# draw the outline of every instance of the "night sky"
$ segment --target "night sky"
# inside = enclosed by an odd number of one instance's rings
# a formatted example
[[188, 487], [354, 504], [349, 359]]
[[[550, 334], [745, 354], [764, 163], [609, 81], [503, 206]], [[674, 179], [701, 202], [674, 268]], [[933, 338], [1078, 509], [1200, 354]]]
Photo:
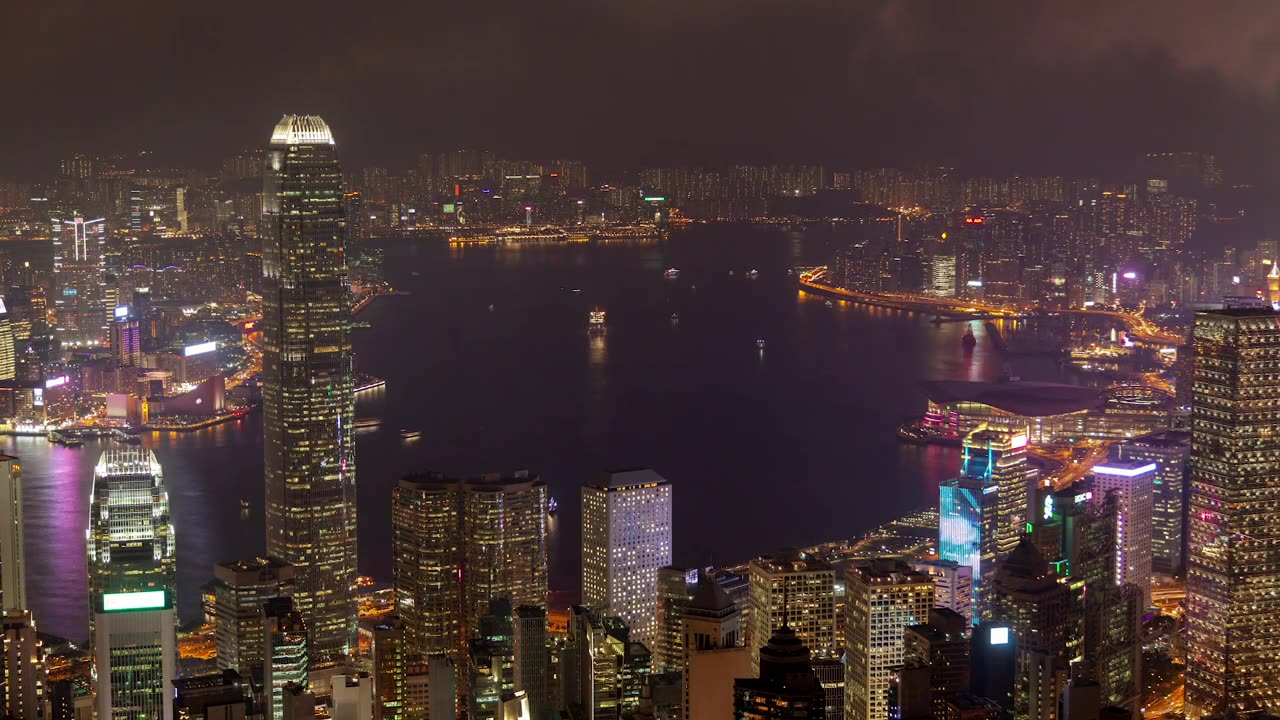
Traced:
[[150, 149], [165, 163], [210, 165], [237, 149], [261, 145], [282, 112], [320, 113], [333, 125], [348, 165], [408, 166], [414, 153], [483, 146], [510, 157], [579, 158], [606, 169], [648, 164], [747, 161], [818, 161], [837, 166], [952, 164], [971, 172], [1103, 173], [1127, 170], [1134, 154], [1148, 151], [1213, 149], [1235, 177], [1263, 181], [1278, 159], [1273, 138], [1280, 130], [1276, 91], [1280, 76], [1280, 3], [1267, 0], [1038, 1], [924, 0], [312, 0], [5, 0], [0, 15], [0, 66], [6, 70], [0, 125], [0, 178], [53, 173], [59, 156], [74, 150], [103, 154]]

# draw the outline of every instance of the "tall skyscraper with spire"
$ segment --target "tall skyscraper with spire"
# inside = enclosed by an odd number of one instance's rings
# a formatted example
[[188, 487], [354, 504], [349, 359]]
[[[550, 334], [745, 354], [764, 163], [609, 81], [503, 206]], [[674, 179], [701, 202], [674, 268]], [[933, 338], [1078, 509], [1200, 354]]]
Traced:
[[263, 303], [263, 387], [267, 552], [296, 567], [295, 605], [308, 626], [311, 655], [321, 665], [354, 650], [356, 638], [356, 584], [357, 560], [353, 362], [350, 340], [350, 303], [344, 240], [343, 187], [333, 134], [319, 116], [283, 116], [272, 134], [265, 161], [262, 223]]

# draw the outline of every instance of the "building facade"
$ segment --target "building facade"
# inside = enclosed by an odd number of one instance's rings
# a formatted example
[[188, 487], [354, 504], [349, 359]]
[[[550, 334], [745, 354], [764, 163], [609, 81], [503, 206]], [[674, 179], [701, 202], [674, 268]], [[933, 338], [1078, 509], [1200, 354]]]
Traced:
[[835, 570], [825, 561], [806, 557], [797, 552], [788, 550], [773, 555], [754, 558], [749, 565], [749, 605], [747, 643], [751, 650], [754, 670], [758, 671], [760, 650], [777, 629], [785, 625], [804, 643], [807, 652], [820, 656], [834, 655], [842, 643], [836, 636], [835, 598]]
[[350, 336], [350, 297], [344, 248], [343, 183], [332, 132], [317, 116], [285, 116], [275, 127], [266, 155], [261, 226], [263, 278], [263, 393], [267, 552], [297, 568], [295, 599], [311, 634], [310, 651], [323, 663], [352, 652], [356, 638], [356, 500], [354, 436], [354, 375]]
[[1117, 459], [1124, 461], [1153, 462], [1158, 464], [1154, 481], [1152, 542], [1151, 546], [1153, 571], [1169, 574], [1182, 573], [1186, 564], [1186, 509], [1187, 467], [1190, 454], [1191, 432], [1171, 430], [1140, 437], [1116, 446]]
[[246, 561], [221, 562], [215, 565], [213, 586], [215, 601], [216, 619], [217, 663], [220, 670], [233, 669], [244, 677], [250, 677], [254, 667], [263, 664], [263, 614], [267, 601], [276, 598], [293, 596], [294, 568], [281, 560], [267, 557]]
[[1099, 501], [1114, 495], [1116, 506], [1116, 534], [1115, 583], [1119, 585], [1134, 584], [1141, 593], [1144, 607], [1150, 604], [1152, 573], [1152, 543], [1154, 482], [1158, 467], [1156, 463], [1134, 461], [1099, 464], [1092, 468], [1094, 498]]
[[931, 577], [896, 559], [877, 559], [850, 567], [846, 576], [846, 602], [845, 643], [846, 647], [845, 716], [848, 720], [889, 720], [888, 694], [897, 670], [904, 662], [904, 632], [907, 627], [925, 623], [934, 604], [934, 586]]

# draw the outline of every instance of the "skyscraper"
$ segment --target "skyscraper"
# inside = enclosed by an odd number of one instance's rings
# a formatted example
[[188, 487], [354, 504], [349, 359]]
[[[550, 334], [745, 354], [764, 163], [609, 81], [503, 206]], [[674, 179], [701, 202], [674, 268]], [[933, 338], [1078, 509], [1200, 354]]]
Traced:
[[746, 636], [753, 660], [753, 668], [758, 668], [760, 649], [780, 626], [786, 625], [815, 654], [822, 656], [833, 654], [841, 644], [836, 635], [835, 600], [835, 574], [831, 565], [825, 561], [805, 557], [795, 550], [785, 550], [774, 555], [755, 558], [749, 563], [749, 631]]
[[393, 616], [374, 626], [372, 636], [373, 689], [375, 701], [374, 720], [404, 720], [405, 707], [404, 688], [406, 660], [405, 629], [402, 622], [397, 616]]
[[2, 299], [0, 299], [0, 381], [13, 381], [16, 377], [16, 350], [14, 332], [7, 309]]
[[734, 718], [753, 718], [761, 720], [825, 720], [826, 706], [824, 690], [812, 667], [809, 650], [801, 639], [789, 627], [783, 626], [773, 631], [767, 644], [760, 649], [758, 678], [738, 678], [733, 686]]
[[305, 689], [309, 687], [309, 633], [303, 616], [293, 608], [292, 598], [276, 598], [267, 602], [264, 609], [263, 652], [263, 692], [270, 695], [271, 715], [272, 720], [281, 720], [284, 716], [284, 688], [291, 683]]
[[1116, 503], [1116, 533], [1115, 584], [1134, 584], [1141, 594], [1143, 608], [1150, 604], [1152, 569], [1152, 526], [1154, 481], [1158, 465], [1136, 461], [1100, 464], [1093, 466], [1095, 498], [1106, 498], [1114, 495]]
[[394, 580], [398, 610], [405, 624], [408, 643], [416, 654], [446, 653], [460, 662], [466, 641], [475, 636], [492, 599], [504, 598], [514, 605], [546, 606], [547, 596], [547, 492], [545, 482], [525, 470], [506, 474], [490, 474], [472, 478], [452, 478], [436, 472], [404, 478], [393, 492], [393, 520]]
[[[1027, 461], [1026, 449], [1028, 442], [1028, 433], [999, 430], [983, 426], [971, 432], [964, 440], [961, 476], [978, 479], [999, 488], [996, 546], [997, 559], [1004, 557], [1016, 547], [1025, 530], [1031, 494], [1038, 473]], [[975, 582], [980, 583], [979, 574], [975, 569]]]
[[177, 648], [172, 595], [163, 589], [110, 592], [100, 595], [94, 622], [95, 668], [98, 680], [97, 697], [97, 718], [158, 718], [173, 720], [173, 680], [177, 675]]
[[904, 631], [908, 626], [925, 623], [934, 604], [933, 580], [897, 559], [875, 559], [849, 568], [847, 573], [846, 632], [847, 661], [845, 687], [845, 717], [851, 720], [888, 720], [888, 692], [896, 670], [903, 663]]
[[972, 568], [948, 560], [915, 560], [910, 563], [914, 569], [927, 574], [933, 579], [935, 590], [935, 607], [951, 609], [963, 616], [968, 621], [972, 622], [973, 601], [973, 579]]
[[[170, 517], [169, 500], [161, 466], [151, 450], [135, 447], [123, 447], [104, 450], [95, 468], [90, 510], [88, 543], [88, 566], [91, 620], [99, 613], [107, 612], [102, 599], [108, 594], [160, 593], [164, 602], [149, 601], [148, 607], [151, 611], [172, 613], [175, 606], [175, 537]], [[112, 626], [118, 628], [129, 624], [121, 619]]]
[[596, 483], [584, 485], [582, 489], [582, 583], [584, 604], [607, 615], [622, 617], [631, 629], [631, 640], [648, 643], [656, 631], [657, 570], [672, 563], [671, 484], [651, 469], [631, 469], [604, 473]]
[[514, 689], [524, 691], [528, 696], [532, 720], [546, 720], [550, 713], [548, 681], [549, 677], [549, 651], [547, 641], [547, 614], [544, 608], [532, 606], [522, 606], [515, 609], [513, 617], [513, 677]]
[[[749, 651], [742, 643], [741, 612], [716, 581], [704, 574], [700, 578], [693, 597], [685, 607], [682, 624], [682, 663], [684, 707], [688, 718], [715, 717], [718, 713], [710, 708], [722, 706], [727, 711], [734, 676], [711, 672], [712, 668], [737, 667], [746, 670], [750, 665]], [[698, 709], [706, 708], [705, 712], [695, 712], [695, 700], [720, 700], [716, 705], [703, 704]]]
[[6, 611], [27, 609], [24, 558], [25, 549], [22, 498], [22, 481], [20, 461], [15, 457], [0, 454], [0, 608]]
[[3, 671], [4, 682], [0, 684], [0, 716], [38, 720], [45, 716], [45, 706], [50, 697], [44, 649], [38, 635], [31, 612], [26, 610], [5, 610], [0, 616], [3, 634], [0, 639], [0, 667]]
[[215, 577], [213, 583], [216, 613], [217, 664], [220, 669], [234, 669], [244, 677], [250, 677], [253, 667], [263, 664], [263, 611], [268, 600], [280, 597], [292, 597], [295, 570], [290, 565], [274, 558], [257, 558], [249, 561], [234, 561], [218, 563], [214, 566]]
[[962, 477], [945, 480], [939, 485], [939, 531], [938, 554], [940, 559], [971, 569], [970, 597], [968, 606], [963, 613], [973, 623], [978, 622], [986, 606], [985, 597], [998, 553], [997, 538], [999, 515], [999, 485], [980, 479]]
[[353, 364], [350, 340], [350, 304], [344, 243], [343, 188], [333, 135], [323, 120], [315, 116], [286, 116], [274, 127], [265, 162], [261, 234], [263, 245], [263, 393], [267, 552], [297, 568], [295, 601], [311, 635], [310, 653], [322, 664], [352, 651], [356, 637], [356, 582], [357, 564]]
[[1119, 460], [1130, 461], [1155, 462], [1158, 466], [1154, 480], [1152, 556], [1153, 571], [1176, 574], [1185, 568], [1186, 559], [1185, 546], [1186, 504], [1185, 497], [1187, 465], [1190, 452], [1191, 432], [1170, 430], [1140, 437], [1117, 445], [1116, 454]]
[[1273, 620], [1280, 612], [1280, 487], [1280, 445], [1275, 438], [1275, 408], [1280, 399], [1280, 383], [1273, 368], [1280, 349], [1280, 315], [1266, 308], [1232, 308], [1197, 314], [1193, 331], [1194, 369], [1189, 522], [1190, 536], [1187, 581], [1187, 631], [1186, 714], [1193, 718], [1207, 714], [1248, 713], [1280, 707], [1280, 626]]
[[87, 220], [83, 217], [77, 216], [68, 220], [53, 219], [52, 224], [53, 246], [53, 286], [57, 323], [56, 334], [61, 343], [68, 347], [89, 347], [103, 344], [107, 338], [108, 309], [104, 303], [105, 270], [104, 253], [106, 236], [104, 218]]

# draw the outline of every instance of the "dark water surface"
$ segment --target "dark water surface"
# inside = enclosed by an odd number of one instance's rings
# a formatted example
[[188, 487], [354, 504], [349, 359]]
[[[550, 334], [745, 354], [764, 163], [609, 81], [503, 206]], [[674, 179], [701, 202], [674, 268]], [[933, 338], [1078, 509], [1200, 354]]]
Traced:
[[[388, 380], [387, 388], [361, 396], [358, 415], [384, 417], [382, 428], [357, 434], [361, 572], [390, 580], [390, 490], [405, 472], [434, 469], [466, 474], [527, 468], [543, 475], [559, 503], [552, 558], [553, 588], [578, 586], [579, 486], [603, 468], [650, 465], [674, 483], [674, 557], [680, 564], [732, 563], [785, 546], [846, 538], [936, 499], [936, 482], [955, 470], [956, 450], [900, 444], [893, 428], [924, 407], [921, 379], [994, 379], [1001, 366], [985, 337], [971, 358], [960, 349], [964, 324], [932, 325], [924, 318], [894, 311], [825, 302], [797, 292], [787, 268], [823, 263], [846, 230], [695, 226], [659, 244], [452, 249], [440, 241], [385, 241], [388, 278], [411, 295], [378, 299], [360, 316], [374, 327], [354, 331], [359, 366]], [[263, 551], [261, 418], [255, 414], [243, 421], [190, 434], [154, 434], [145, 439], [163, 465], [176, 522], [180, 613], [188, 621], [199, 615], [199, 587], [211, 578], [213, 562], [252, 556]], [[87, 442], [83, 449], [56, 448], [40, 438], [0, 438], [0, 449], [23, 458], [29, 593], [42, 630], [77, 640], [86, 635], [85, 527], [93, 466], [106, 443]], [[589, 337], [586, 314], [594, 305], [608, 310], [608, 333]], [[1053, 368], [1015, 368], [1023, 377], [1049, 377]], [[422, 430], [421, 440], [402, 441], [400, 428]], [[664, 268], [679, 267], [679, 280], [663, 279]], [[242, 518], [240, 498], [250, 499], [254, 507]]]

